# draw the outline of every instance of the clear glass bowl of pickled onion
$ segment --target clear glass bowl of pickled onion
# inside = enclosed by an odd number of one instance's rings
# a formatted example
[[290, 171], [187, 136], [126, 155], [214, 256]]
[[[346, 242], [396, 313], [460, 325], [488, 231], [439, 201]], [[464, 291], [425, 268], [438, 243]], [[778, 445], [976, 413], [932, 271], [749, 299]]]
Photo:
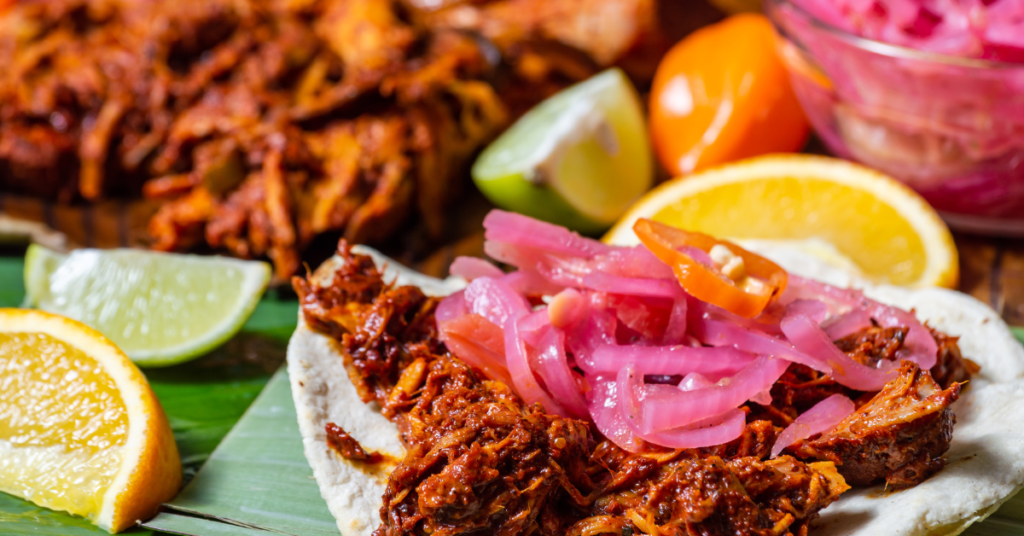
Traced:
[[789, 70], [795, 92], [819, 136], [831, 152], [888, 173], [918, 191], [939, 210], [951, 225], [962, 229], [1003, 234], [1024, 235], [1024, 3], [1008, 0], [969, 3], [961, 0], [765, 0], [765, 9], [779, 35], [779, 52]]

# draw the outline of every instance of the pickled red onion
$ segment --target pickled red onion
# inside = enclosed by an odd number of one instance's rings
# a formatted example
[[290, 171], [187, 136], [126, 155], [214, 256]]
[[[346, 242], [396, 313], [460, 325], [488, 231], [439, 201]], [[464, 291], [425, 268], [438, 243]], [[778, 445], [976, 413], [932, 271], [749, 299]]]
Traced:
[[831, 375], [837, 382], [848, 387], [862, 391], [878, 391], [891, 379], [895, 377], [894, 367], [870, 368], [854, 360], [835, 345], [821, 328], [814, 321], [804, 314], [789, 314], [781, 321], [781, 329], [791, 343], [799, 350], [828, 364], [832, 370]]
[[507, 282], [499, 278], [481, 277], [472, 281], [464, 290], [464, 299], [468, 311], [482, 316], [498, 326], [504, 326], [508, 318], [518, 318], [530, 312], [530, 306], [525, 297], [510, 287]]
[[[865, 391], [879, 389], [896, 362], [884, 362], [878, 370], [863, 366], [839, 350], [831, 341], [876, 323], [887, 327], [907, 326], [910, 331], [898, 357], [909, 358], [929, 369], [937, 349], [929, 331], [910, 313], [866, 299], [858, 290], [841, 289], [793, 276], [782, 296], [756, 318], [743, 318], [688, 295], [676, 281], [671, 269], [644, 247], [612, 247], [522, 216], [497, 212], [488, 217], [486, 252], [520, 269], [507, 275], [485, 261], [459, 257], [450, 270], [472, 280], [465, 290], [441, 300], [435, 312], [440, 336], [452, 353], [489, 376], [510, 384], [527, 403], [539, 403], [552, 413], [581, 419], [589, 415], [606, 438], [633, 453], [642, 449], [643, 441], [672, 448], [692, 448], [724, 443], [741, 435], [746, 417], [739, 407], [748, 402], [771, 404], [770, 389], [793, 361], [832, 375], [840, 382]], [[703, 250], [690, 252], [698, 262], [712, 263]], [[685, 376], [677, 385], [669, 384], [669, 377]], [[534, 308], [542, 296], [549, 305]]]
[[849, 398], [840, 394], [835, 394], [818, 403], [795, 419], [778, 437], [771, 451], [771, 457], [775, 458], [786, 448], [802, 440], [832, 429], [855, 411], [855, 405]]
[[678, 298], [674, 301], [661, 343], [667, 345], [674, 345], [683, 343], [686, 337], [688, 307], [686, 298]]
[[574, 289], [565, 289], [553, 296], [548, 306], [547, 310], [550, 323], [557, 328], [562, 329], [570, 328], [582, 320], [589, 311], [586, 298], [580, 293]]
[[937, 359], [938, 347], [928, 329], [911, 313], [867, 298], [859, 291], [834, 287], [817, 281], [791, 276], [790, 287], [796, 287], [801, 294], [816, 295], [848, 310], [863, 307], [868, 315], [884, 327], [908, 327], [908, 333], [903, 346], [897, 353], [897, 359], [906, 359], [916, 362], [922, 369], [932, 369]]
[[709, 447], [727, 443], [741, 436], [745, 428], [746, 422], [746, 413], [742, 410], [737, 408], [702, 420], [681, 428], [647, 434], [642, 437], [652, 443], [666, 447], [683, 449]]
[[439, 302], [435, 310], [435, 318], [438, 324], [450, 320], [466, 315], [468, 311], [466, 307], [464, 296], [464, 290], [460, 290], [445, 297]]
[[565, 228], [518, 214], [499, 210], [491, 210], [485, 218], [483, 223], [486, 240], [526, 246], [568, 255], [588, 258], [611, 251], [612, 247], [599, 241], [583, 237]]
[[594, 258], [592, 267], [596, 270], [620, 277], [662, 279], [674, 279], [674, 275], [670, 267], [665, 264], [652, 253], [643, 244], [628, 248], [618, 248]]
[[508, 317], [504, 325], [505, 337], [505, 350], [506, 364], [511, 377], [512, 385], [521, 398], [528, 404], [540, 403], [547, 411], [565, 417], [570, 417], [570, 414], [541, 387], [529, 365], [526, 346], [520, 334], [518, 318]]
[[647, 397], [640, 413], [640, 429], [644, 434], [689, 425], [714, 415], [718, 415], [738, 407], [759, 393], [770, 388], [779, 379], [791, 363], [783, 359], [763, 357], [758, 357], [726, 382], [700, 389], [689, 391], [678, 390], [670, 395]]
[[822, 326], [830, 340], [835, 341], [872, 326], [871, 317], [864, 308], [856, 308], [833, 319]]
[[448, 269], [450, 274], [460, 276], [470, 281], [480, 277], [484, 277], [499, 278], [505, 275], [500, 268], [485, 260], [475, 257], [457, 256]]
[[519, 321], [518, 325], [520, 336], [528, 346], [537, 347], [545, 331], [551, 325], [546, 308], [531, 313], [525, 316]]
[[615, 332], [617, 325], [617, 319], [608, 312], [601, 310], [590, 310], [584, 320], [569, 330], [567, 341], [567, 348], [575, 357], [577, 364], [589, 357], [598, 346], [616, 344]]
[[680, 345], [668, 346], [606, 345], [596, 348], [591, 355], [577, 359], [577, 364], [588, 373], [614, 373], [627, 364], [634, 366], [639, 373], [646, 375], [684, 375], [696, 372], [716, 380], [735, 374], [754, 361], [757, 356], [728, 347], [692, 347]]
[[1012, 62], [1024, 62], [1024, 4], [1017, 0], [952, 1], [939, 2], [924, 0], [796, 0], [795, 3], [827, 23], [859, 36], [934, 53]]
[[679, 390], [686, 391], [707, 387], [714, 383], [701, 374], [696, 372], [694, 372], [686, 375], [677, 387]]
[[897, 360], [905, 359], [916, 362], [922, 369], [929, 370], [936, 364], [938, 352], [938, 346], [929, 330], [922, 325], [912, 313], [890, 306], [876, 302], [870, 301], [867, 307], [868, 314], [883, 327], [908, 327], [908, 332], [903, 345], [896, 353]]
[[644, 443], [643, 439], [636, 435], [626, 422], [624, 414], [619, 405], [616, 376], [597, 376], [591, 379], [591, 390], [587, 393], [588, 409], [595, 425], [602, 435], [621, 448], [629, 452], [636, 453], [640, 451]]
[[593, 272], [582, 277], [581, 285], [586, 288], [602, 292], [638, 296], [668, 298], [674, 299], [679, 298], [685, 298], [685, 292], [675, 280], [628, 278], [620, 277], [598, 272]]
[[819, 324], [825, 320], [828, 312], [826, 304], [819, 300], [803, 299], [799, 299], [789, 303], [786, 307], [786, 314], [804, 314]]
[[515, 291], [525, 295], [534, 296], [555, 295], [565, 287], [553, 283], [536, 271], [520, 269], [514, 272], [504, 275], [502, 279]]
[[511, 378], [507, 370], [504, 352], [504, 336], [500, 328], [477, 314], [467, 314], [460, 317], [438, 323], [438, 329], [440, 338], [452, 353], [471, 366], [478, 368], [491, 378], [510, 382]]
[[694, 331], [701, 341], [712, 346], [730, 346], [739, 350], [755, 354], [776, 357], [807, 366], [815, 370], [828, 374], [832, 372], [831, 366], [826, 362], [799, 350], [789, 343], [762, 332], [747, 329], [724, 321], [702, 318], [693, 323]]
[[585, 418], [588, 414], [586, 403], [575, 377], [575, 373], [569, 368], [565, 348], [565, 335], [561, 330], [553, 327], [548, 327], [537, 346], [537, 372], [543, 379], [548, 392], [561, 403], [571, 416], [578, 418]]
[[[619, 406], [624, 414], [624, 421], [633, 434], [648, 442], [670, 448], [698, 448], [723, 444], [739, 437], [745, 428], [745, 413], [736, 407], [711, 416], [700, 419], [681, 427], [646, 433], [641, 425], [643, 410], [640, 406], [642, 402], [638, 394], [645, 392], [642, 377], [632, 366], [626, 366], [617, 375], [616, 388]], [[644, 395], [644, 402], [660, 395]], [[697, 389], [702, 392], [707, 389]]]

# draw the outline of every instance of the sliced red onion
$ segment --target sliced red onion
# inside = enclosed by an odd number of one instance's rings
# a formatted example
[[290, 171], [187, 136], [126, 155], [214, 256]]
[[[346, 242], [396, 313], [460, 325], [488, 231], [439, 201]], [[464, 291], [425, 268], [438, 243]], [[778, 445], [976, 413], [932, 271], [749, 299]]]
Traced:
[[455, 319], [439, 323], [439, 336], [451, 353], [468, 365], [482, 371], [488, 378], [512, 385], [510, 375], [506, 367], [503, 336], [501, 329], [478, 315], [465, 315]]
[[686, 375], [678, 385], [677, 388], [682, 391], [690, 391], [710, 386], [716, 383], [697, 372], [693, 372]]
[[914, 314], [897, 308], [876, 302], [870, 301], [866, 311], [883, 327], [908, 327], [908, 332], [903, 345], [897, 352], [896, 356], [897, 360], [905, 359], [916, 362], [922, 369], [929, 370], [934, 366], [937, 360], [938, 346], [929, 330], [918, 321]]
[[589, 359], [593, 351], [599, 346], [615, 344], [616, 340], [615, 335], [618, 322], [616, 318], [606, 311], [590, 309], [585, 319], [567, 332], [566, 346], [568, 351], [572, 353], [578, 365], [583, 360]]
[[825, 303], [821, 300], [799, 299], [789, 303], [786, 307], [786, 314], [804, 314], [819, 324], [825, 320], [828, 313], [828, 309]]
[[545, 263], [537, 266], [537, 271], [554, 284], [570, 287], [575, 287], [580, 288], [584, 287], [583, 278], [587, 275], [593, 272], [586, 261], [578, 259], [562, 259], [549, 257]]
[[840, 394], [835, 394], [818, 403], [795, 419], [778, 437], [771, 451], [771, 458], [776, 457], [786, 448], [802, 440], [831, 430], [855, 411], [855, 405], [849, 398]]
[[[618, 338], [628, 344], [649, 345], [657, 345], [663, 337], [670, 313], [670, 302], [662, 298], [647, 298], [639, 296], [601, 293], [595, 293], [591, 300], [599, 308], [614, 312], [619, 322], [619, 328], [616, 333]], [[597, 299], [596, 295], [603, 295], [601, 299]]]
[[568, 329], [584, 319], [589, 310], [587, 298], [575, 289], [566, 289], [553, 296], [547, 307], [548, 316], [551, 324], [555, 327], [561, 329]]
[[832, 372], [831, 366], [826, 362], [814, 356], [808, 355], [787, 342], [762, 332], [747, 329], [725, 321], [702, 318], [692, 323], [695, 334], [703, 343], [715, 346], [729, 346], [752, 354], [776, 357], [804, 365], [827, 374]]
[[650, 392], [657, 392], [657, 388], [666, 386], [654, 385], [650, 391], [645, 388], [643, 374], [636, 371], [634, 365], [628, 364], [619, 370], [616, 377], [618, 401], [618, 405], [623, 414], [624, 421], [633, 433], [642, 438], [646, 433], [641, 425], [642, 417], [642, 409], [641, 401], [647, 399]]
[[531, 313], [520, 320], [518, 325], [520, 335], [526, 344], [535, 348], [540, 344], [540, 340], [543, 335], [545, 330], [551, 325], [548, 316], [547, 309], [541, 309]]
[[460, 276], [470, 281], [482, 277], [500, 278], [505, 275], [500, 268], [485, 260], [476, 257], [458, 256], [452, 263], [449, 269], [450, 274]]
[[872, 326], [871, 317], [863, 307], [858, 307], [831, 320], [822, 326], [830, 340], [835, 341], [843, 338], [868, 328]]
[[685, 299], [686, 294], [677, 281], [673, 280], [627, 278], [615, 276], [600, 272], [593, 272], [582, 277], [582, 286], [597, 291], [625, 295], [648, 297], [676, 299]]
[[691, 391], [678, 391], [669, 396], [647, 397], [641, 409], [641, 432], [647, 433], [685, 426], [738, 407], [757, 394], [770, 388], [779, 379], [791, 363], [785, 359], [759, 357], [734, 376], [715, 385]]
[[503, 242], [511, 244], [527, 246], [562, 254], [588, 258], [611, 251], [612, 247], [595, 240], [583, 237], [565, 228], [518, 214], [499, 210], [490, 210], [483, 223], [486, 240]]
[[531, 311], [529, 303], [524, 296], [513, 289], [504, 280], [488, 277], [480, 277], [471, 282], [464, 291], [464, 297], [468, 311], [482, 316], [498, 326], [505, 325], [508, 318], [518, 318], [527, 314]]
[[528, 248], [491, 240], [484, 242], [484, 251], [486, 255], [493, 259], [503, 263], [508, 264], [522, 270], [532, 269], [547, 262], [547, 256], [544, 252], [532, 248]]
[[643, 245], [638, 245], [631, 248], [618, 248], [594, 258], [592, 265], [594, 269], [615, 276], [631, 278], [666, 279], [674, 280], [675, 277], [670, 267], [660, 260]]
[[770, 389], [761, 392], [750, 398], [750, 401], [761, 405], [766, 406], [771, 404], [772, 400]]
[[[635, 435], [648, 442], [671, 448], [698, 448], [723, 444], [733, 440], [741, 435], [745, 426], [745, 415], [743, 411], [733, 408], [719, 414], [699, 419], [682, 427], [654, 432], [644, 432], [640, 424], [647, 406], [653, 400], [661, 400], [669, 397], [650, 393], [655, 390], [645, 388], [642, 375], [630, 366], [626, 366], [617, 375], [617, 386], [618, 404], [622, 409], [625, 423]], [[690, 393], [705, 391], [705, 388]], [[641, 399], [641, 393], [646, 393]]]
[[814, 299], [824, 301], [829, 308], [829, 312], [833, 313], [840, 307], [848, 309], [861, 304], [864, 298], [862, 293], [856, 289], [840, 288], [817, 281], [790, 274], [789, 282], [780, 301], [787, 303], [796, 299]]
[[537, 347], [537, 372], [543, 379], [548, 392], [554, 399], [559, 401], [572, 417], [585, 418], [588, 414], [587, 405], [581, 393], [573, 371], [569, 368], [564, 343], [564, 333], [557, 328], [549, 327], [544, 333]]
[[734, 440], [741, 436], [746, 427], [746, 413], [740, 409], [733, 409], [722, 414], [699, 421], [685, 427], [642, 435], [646, 441], [669, 448], [684, 449], [707, 447], [721, 445]]
[[616, 376], [587, 376], [592, 389], [587, 393], [589, 413], [599, 431], [605, 437], [621, 448], [629, 452], [636, 453], [640, 451], [643, 445], [643, 440], [638, 437], [626, 423], [624, 415], [619, 406]]
[[664, 334], [662, 338], [662, 344], [667, 345], [672, 345], [681, 344], [685, 341], [686, 335], [688, 307], [686, 298], [677, 298], [674, 302]]
[[468, 314], [468, 310], [464, 298], [464, 290], [460, 290], [445, 297], [438, 304], [435, 310], [435, 319], [439, 326], [443, 322], [457, 318]]
[[892, 378], [895, 371], [892, 367], [882, 368], [870, 368], [854, 360], [838, 348], [821, 328], [812, 319], [802, 314], [793, 314], [785, 316], [780, 326], [789, 341], [799, 350], [828, 364], [832, 370], [830, 374], [835, 381], [850, 388], [862, 391], [878, 391]]
[[518, 395], [528, 404], [540, 403], [546, 411], [565, 417], [570, 417], [569, 413], [558, 403], [550, 397], [540, 385], [533, 373], [528, 360], [525, 343], [520, 335], [517, 318], [509, 317], [505, 323], [505, 350], [506, 364], [511, 377], [511, 384], [515, 389]]
[[770, 317], [768, 309], [761, 315], [752, 319], [741, 317], [714, 305], [703, 302], [691, 296], [688, 299], [688, 317], [692, 323], [696, 318], [704, 318], [724, 321], [751, 330], [775, 336], [781, 336], [781, 332], [778, 328], [778, 319]]
[[627, 364], [632, 365], [643, 375], [684, 375], [695, 372], [717, 379], [735, 374], [754, 361], [754, 355], [728, 347], [691, 347], [682, 345], [668, 346], [604, 345], [596, 348], [592, 354], [577, 358], [577, 364], [588, 373], [614, 373]]
[[551, 296], [556, 294], [565, 288], [565, 286], [552, 283], [551, 281], [534, 270], [526, 270], [520, 269], [516, 271], [505, 275], [501, 278], [515, 291], [527, 296]]
[[812, 296], [832, 302], [833, 306], [830, 310], [841, 307], [848, 311], [858, 308], [864, 308], [868, 315], [884, 327], [908, 327], [908, 334], [903, 346], [897, 353], [897, 359], [907, 359], [915, 362], [925, 370], [933, 367], [937, 359], [938, 348], [931, 334], [912, 313], [865, 298], [858, 290], [838, 288], [813, 280], [792, 276], [790, 280], [790, 286], [803, 296]]

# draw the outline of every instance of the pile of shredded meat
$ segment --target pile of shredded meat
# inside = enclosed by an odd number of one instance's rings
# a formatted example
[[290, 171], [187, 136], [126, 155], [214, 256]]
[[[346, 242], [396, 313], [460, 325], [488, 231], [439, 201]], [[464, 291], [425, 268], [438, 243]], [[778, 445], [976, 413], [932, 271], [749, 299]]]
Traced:
[[[547, 414], [540, 405], [526, 406], [504, 383], [488, 380], [447, 352], [437, 335], [433, 312], [437, 302], [414, 287], [395, 287], [385, 282], [369, 257], [353, 254], [342, 241], [331, 283], [318, 285], [309, 278], [292, 278], [308, 326], [339, 341], [347, 373], [365, 402], [377, 402], [398, 425], [408, 454], [389, 477], [377, 536], [483, 534], [595, 535], [600, 534], [716, 535], [721, 534], [805, 535], [817, 513], [852, 485], [869, 485], [882, 481], [899, 486], [915, 485], [941, 468], [955, 419], [948, 406], [959, 397], [960, 385], [978, 367], [960, 356], [954, 339], [935, 333], [941, 356], [934, 370], [942, 374], [941, 385], [911, 362], [904, 362], [898, 377], [877, 393], [855, 393], [796, 363], [773, 388], [771, 406], [750, 403], [744, 435], [728, 444], [702, 449], [670, 450], [650, 445], [634, 455], [603, 439], [591, 423]], [[802, 410], [839, 391], [856, 400], [859, 409], [831, 432], [809, 438], [774, 459], [768, 456], [778, 434]], [[861, 362], [894, 358], [906, 331], [874, 327], [836, 342], [839, 347]], [[327, 429], [338, 455], [360, 461], [371, 456], [333, 423]]]
[[413, 215], [418, 215], [428, 237], [441, 234], [447, 205], [458, 190], [466, 160], [532, 104], [605, 66], [658, 55], [654, 0], [177, 0], [25, 0], [0, 3], [0, 190], [68, 200], [143, 194], [165, 202], [148, 226], [154, 249], [172, 251], [203, 246], [244, 258], [270, 257], [280, 278], [298, 270], [301, 250], [321, 233], [337, 232], [354, 242], [382, 241]]

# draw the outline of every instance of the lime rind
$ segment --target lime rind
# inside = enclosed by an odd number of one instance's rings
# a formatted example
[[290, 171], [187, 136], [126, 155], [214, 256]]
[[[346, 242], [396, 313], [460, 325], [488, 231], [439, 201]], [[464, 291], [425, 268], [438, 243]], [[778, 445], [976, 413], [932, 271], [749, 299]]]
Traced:
[[225, 258], [169, 254], [131, 250], [79, 250], [65, 256], [33, 244], [26, 255], [25, 276], [28, 305], [75, 319], [92, 326], [119, 345], [132, 360], [141, 366], [156, 367], [178, 364], [203, 354], [225, 342], [240, 330], [257, 305], [270, 279], [270, 268], [266, 263]]

